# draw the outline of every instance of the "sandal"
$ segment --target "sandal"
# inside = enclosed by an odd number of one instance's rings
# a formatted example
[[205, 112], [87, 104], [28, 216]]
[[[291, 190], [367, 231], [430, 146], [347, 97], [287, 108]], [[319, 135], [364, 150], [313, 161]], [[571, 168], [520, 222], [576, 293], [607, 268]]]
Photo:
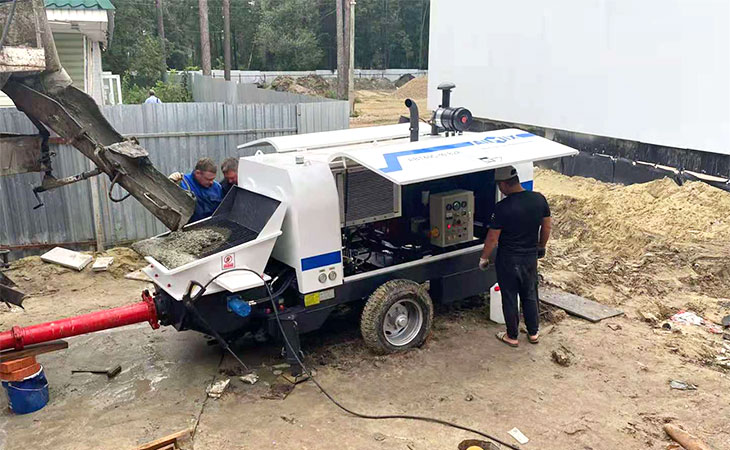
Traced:
[[510, 346], [511, 347], [515, 348], [519, 346], [519, 344], [506, 341], [505, 338], [508, 337], [506, 332], [502, 331], [496, 334], [496, 338], [503, 343]]
[[528, 335], [528, 339], [529, 343], [534, 344], [538, 344], [540, 339], [539, 334], [534, 337]]

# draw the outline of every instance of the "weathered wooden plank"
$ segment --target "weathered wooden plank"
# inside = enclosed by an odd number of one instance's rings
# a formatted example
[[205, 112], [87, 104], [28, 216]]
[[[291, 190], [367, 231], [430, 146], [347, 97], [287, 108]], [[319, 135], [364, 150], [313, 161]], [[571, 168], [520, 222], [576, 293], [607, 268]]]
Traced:
[[568, 313], [585, 319], [595, 323], [605, 319], [623, 314], [623, 311], [604, 305], [598, 303], [576, 295], [552, 288], [540, 288], [539, 294], [541, 301], [550, 305], [563, 309]]
[[21, 47], [16, 47], [4, 46], [0, 51], [0, 73], [31, 72], [35, 72], [44, 71], [46, 67], [45, 60], [45, 52], [43, 48]]
[[84, 269], [94, 258], [91, 256], [60, 247], [56, 247], [41, 256], [41, 260], [45, 262], [58, 264], [62, 266], [80, 271]]
[[137, 448], [137, 450], [163, 450], [167, 448], [172, 444], [177, 444], [181, 441], [185, 441], [188, 440], [192, 437], [193, 431], [192, 429], [186, 429], [142, 445]]
[[38, 356], [38, 355], [55, 351], [66, 349], [68, 348], [68, 342], [63, 340], [56, 341], [40, 344], [28, 346], [21, 350], [13, 350], [0, 352], [0, 362], [12, 360], [32, 356]]

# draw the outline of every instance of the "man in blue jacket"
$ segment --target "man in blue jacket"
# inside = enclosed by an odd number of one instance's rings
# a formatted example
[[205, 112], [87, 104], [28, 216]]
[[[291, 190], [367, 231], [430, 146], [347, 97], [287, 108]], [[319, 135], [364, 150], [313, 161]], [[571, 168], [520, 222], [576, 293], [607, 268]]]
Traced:
[[193, 171], [187, 174], [174, 173], [170, 177], [171, 180], [178, 182], [182, 188], [193, 193], [196, 200], [195, 210], [189, 222], [190, 223], [195, 222], [210, 217], [220, 204], [222, 200], [223, 196], [221, 185], [215, 180], [217, 169], [212, 159], [207, 157], [199, 159]]

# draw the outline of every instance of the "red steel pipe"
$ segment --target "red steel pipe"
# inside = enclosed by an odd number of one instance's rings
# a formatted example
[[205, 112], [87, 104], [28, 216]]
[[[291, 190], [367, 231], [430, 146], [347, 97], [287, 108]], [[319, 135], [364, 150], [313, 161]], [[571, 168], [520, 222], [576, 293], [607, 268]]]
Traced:
[[142, 296], [142, 302], [106, 310], [99, 311], [83, 315], [46, 323], [23, 327], [14, 326], [11, 330], [0, 333], [0, 350], [13, 349], [22, 349], [24, 346], [51, 341], [112, 328], [148, 321], [153, 329], [159, 328], [156, 308], [153, 300], [146, 291]]

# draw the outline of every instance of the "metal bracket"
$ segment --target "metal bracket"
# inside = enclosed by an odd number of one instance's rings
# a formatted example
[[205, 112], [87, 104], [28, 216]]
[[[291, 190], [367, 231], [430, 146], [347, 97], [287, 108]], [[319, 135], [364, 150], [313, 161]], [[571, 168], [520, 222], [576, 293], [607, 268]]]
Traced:
[[91, 177], [100, 175], [103, 172], [98, 167], [89, 171], [83, 173], [60, 179], [57, 179], [48, 173], [44, 176], [40, 186], [33, 187], [33, 192], [38, 202], [38, 204], [32, 209], [38, 209], [44, 205], [39, 195], [39, 193], [51, 190], [91, 178]]
[[113, 189], [115, 185], [118, 181], [120, 177], [124, 175], [121, 171], [117, 171], [113, 179], [110, 187], [108, 192], [108, 196], [111, 201], [117, 203], [121, 202], [125, 200], [132, 195], [130, 194], [132, 193], [127, 193], [127, 194], [120, 198], [114, 198], [112, 194]]

